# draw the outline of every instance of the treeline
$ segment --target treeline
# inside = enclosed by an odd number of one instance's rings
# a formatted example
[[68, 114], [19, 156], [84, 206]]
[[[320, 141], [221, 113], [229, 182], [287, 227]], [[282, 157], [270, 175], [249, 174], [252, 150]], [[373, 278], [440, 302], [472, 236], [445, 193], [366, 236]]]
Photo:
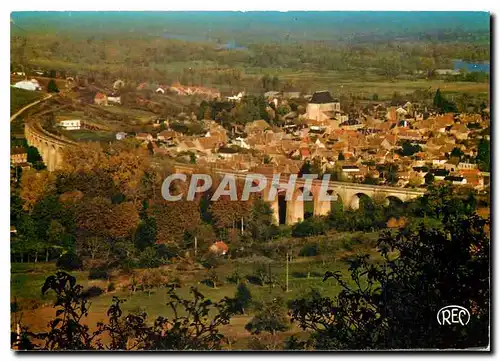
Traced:
[[86, 37], [74, 36], [70, 33], [48, 33], [41, 35], [31, 32], [16, 35], [11, 38], [12, 67], [16, 68], [24, 64], [27, 68], [52, 67], [74, 74], [95, 72], [104, 78], [124, 78], [128, 80], [147, 81], [161, 80], [166, 83], [177, 81], [187, 84], [241, 84], [247, 76], [247, 69], [260, 68], [280, 70], [360, 72], [364, 74], [370, 73], [390, 80], [401, 75], [411, 75], [420, 70], [430, 75], [436, 69], [451, 68], [454, 59], [477, 62], [490, 60], [489, 44], [417, 41], [351, 44], [334, 44], [318, 41], [287, 43], [282, 42], [266, 43], [257, 42], [248, 44], [247, 49], [220, 50], [214, 44], [191, 42], [147, 36], [138, 37], [114, 35]]
[[291, 235], [297, 237], [303, 237], [323, 235], [327, 234], [331, 231], [352, 232], [358, 231], [367, 232], [372, 232], [388, 228], [410, 228], [421, 223], [434, 226], [460, 215], [470, 215], [474, 214], [478, 206], [487, 206], [484, 202], [478, 200], [474, 191], [465, 189], [455, 189], [450, 185], [444, 184], [442, 185], [430, 185], [426, 194], [418, 199], [407, 202], [401, 202], [395, 199], [372, 199], [365, 197], [359, 198], [359, 208], [355, 210], [349, 209], [340, 201], [332, 203], [332, 208], [327, 216], [312, 216], [296, 224], [292, 228]]

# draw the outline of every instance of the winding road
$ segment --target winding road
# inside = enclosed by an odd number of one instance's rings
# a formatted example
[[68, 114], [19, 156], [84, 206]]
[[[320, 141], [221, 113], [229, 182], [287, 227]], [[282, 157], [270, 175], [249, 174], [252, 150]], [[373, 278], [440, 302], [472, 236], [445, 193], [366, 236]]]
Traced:
[[25, 106], [11, 116], [10, 121], [11, 122], [14, 120], [21, 114], [28, 109], [46, 100], [50, 99], [53, 95], [54, 94], [48, 94], [42, 99], [40, 99], [29, 104]]

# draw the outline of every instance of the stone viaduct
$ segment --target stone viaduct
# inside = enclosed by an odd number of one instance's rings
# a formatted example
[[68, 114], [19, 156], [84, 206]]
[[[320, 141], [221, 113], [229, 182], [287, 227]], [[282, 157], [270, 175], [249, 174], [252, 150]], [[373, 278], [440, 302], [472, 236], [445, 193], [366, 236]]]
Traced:
[[76, 143], [59, 137], [43, 129], [37, 121], [25, 121], [25, 137], [29, 145], [36, 147], [41, 155], [43, 160], [49, 171], [54, 171], [61, 165], [62, 159], [62, 149], [65, 147], [78, 145]]
[[[326, 190], [326, 193], [338, 201], [340, 201], [345, 209], [358, 209], [360, 204], [360, 200], [366, 197], [373, 200], [385, 201], [387, 205], [394, 204], [391, 202], [405, 202], [423, 196], [426, 192], [423, 190], [391, 187], [387, 186], [370, 185], [354, 183], [330, 181]], [[313, 215], [327, 215], [331, 209], [332, 202], [321, 200], [319, 194], [325, 190], [321, 190], [321, 180], [314, 180], [310, 189], [312, 201], [305, 201], [301, 200], [304, 192], [305, 179], [297, 178], [294, 191], [291, 199], [285, 200], [286, 188], [278, 186], [277, 196], [269, 202], [274, 215], [274, 219], [277, 224], [293, 224], [305, 219], [305, 202], [313, 202]], [[216, 169], [212, 169], [210, 173], [219, 175], [228, 174], [234, 175], [238, 179], [244, 181], [248, 173], [241, 173], [230, 171]], [[184, 164], [175, 164], [175, 172], [189, 174], [194, 173], [194, 168]], [[267, 180], [267, 186], [263, 191], [265, 200], [269, 199], [267, 195], [272, 185], [272, 175], [265, 175]], [[279, 184], [287, 183], [289, 176], [282, 175]]]
[[[393, 202], [405, 202], [422, 196], [426, 192], [422, 190], [343, 182], [329, 181], [326, 193], [340, 201], [345, 209], [357, 209], [363, 196], [372, 199], [384, 200], [388, 203]], [[305, 180], [298, 177], [291, 199], [285, 200], [286, 189], [278, 185], [277, 196], [269, 202], [273, 212], [275, 222], [279, 224], [293, 224], [305, 218], [305, 202], [313, 202], [313, 215], [326, 215], [331, 209], [332, 202], [320, 200], [321, 180], [314, 180], [311, 187], [312, 201], [301, 201], [305, 188]], [[26, 121], [25, 126], [25, 136], [29, 145], [36, 147], [39, 151], [49, 171], [54, 171], [62, 164], [62, 148], [70, 146], [77, 146], [76, 142], [61, 138], [45, 130], [35, 121]], [[247, 172], [238, 172], [219, 169], [210, 169], [211, 173], [220, 175], [231, 174], [237, 179], [245, 181]], [[195, 167], [184, 164], [175, 164], [175, 172], [188, 174], [195, 173]], [[265, 175], [267, 180], [267, 187], [262, 191], [264, 196], [268, 193], [272, 185], [272, 175]], [[280, 184], [287, 184], [289, 176], [281, 174]]]

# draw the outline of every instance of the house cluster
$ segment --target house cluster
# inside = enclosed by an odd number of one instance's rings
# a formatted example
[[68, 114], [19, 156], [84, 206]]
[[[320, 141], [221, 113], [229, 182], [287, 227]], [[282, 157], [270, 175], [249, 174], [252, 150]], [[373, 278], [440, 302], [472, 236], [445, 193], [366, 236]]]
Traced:
[[[184, 157], [189, 160], [191, 155], [199, 159], [205, 159], [213, 161], [219, 158], [219, 153], [222, 152], [221, 148], [228, 144], [229, 138], [226, 130], [219, 124], [212, 120], [202, 120], [203, 127], [207, 130], [203, 136], [193, 136], [185, 135], [174, 130], [168, 126], [168, 121], [164, 121], [167, 128], [154, 134], [150, 133], [138, 133], [133, 137], [142, 142], [143, 147], [149, 147], [155, 156]], [[116, 133], [116, 140], [121, 140], [130, 135], [123, 132]]]
[[20, 167], [23, 169], [29, 168], [30, 166], [28, 162], [28, 158], [27, 149], [23, 147], [17, 146], [11, 148], [11, 165], [15, 166], [16, 167]]
[[94, 100], [94, 104], [99, 105], [105, 106], [117, 104], [121, 104], [121, 98], [120, 96], [115, 94], [107, 95], [103, 93], [99, 92], [98, 91], [95, 95]]
[[136, 88], [136, 90], [148, 90], [153, 91], [158, 94], [172, 94], [182, 96], [199, 96], [203, 98], [210, 99], [219, 99], [221, 96], [220, 92], [214, 88], [199, 86], [191, 86], [183, 85], [178, 82], [176, 82], [171, 85], [152, 84], [144, 82], [139, 84]]
[[383, 169], [388, 164], [396, 165], [397, 187], [425, 187], [431, 177], [433, 182], [447, 181], [457, 185], [463, 185], [481, 189], [488, 185], [489, 175], [479, 170], [476, 162], [478, 138], [488, 137], [483, 130], [489, 127], [490, 119], [484, 119], [478, 114], [438, 114], [430, 113], [409, 102], [395, 106], [377, 104], [361, 109], [356, 117], [343, 113], [339, 100], [333, 98], [327, 91], [313, 93], [303, 116], [303, 121], [281, 127], [274, 127], [264, 120], [257, 120], [244, 125], [234, 125], [232, 131], [228, 131], [213, 121], [203, 121], [208, 132], [202, 137], [189, 137], [167, 130], [162, 145], [152, 148], [155, 153], [164, 153], [173, 156], [189, 152], [195, 156], [198, 164], [204, 164], [219, 168], [244, 171], [298, 173], [306, 161], [318, 165], [322, 172], [336, 173], [342, 181], [365, 182], [369, 177], [371, 182], [382, 184], [389, 182]]

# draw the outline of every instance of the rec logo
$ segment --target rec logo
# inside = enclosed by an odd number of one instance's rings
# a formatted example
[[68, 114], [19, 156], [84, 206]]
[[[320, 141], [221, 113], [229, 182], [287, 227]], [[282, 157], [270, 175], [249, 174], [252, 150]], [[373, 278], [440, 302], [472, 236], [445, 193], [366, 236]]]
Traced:
[[470, 312], [465, 308], [461, 306], [455, 305], [449, 305], [440, 309], [437, 314], [437, 320], [440, 325], [445, 325], [460, 324], [464, 326], [468, 324], [470, 320]]

